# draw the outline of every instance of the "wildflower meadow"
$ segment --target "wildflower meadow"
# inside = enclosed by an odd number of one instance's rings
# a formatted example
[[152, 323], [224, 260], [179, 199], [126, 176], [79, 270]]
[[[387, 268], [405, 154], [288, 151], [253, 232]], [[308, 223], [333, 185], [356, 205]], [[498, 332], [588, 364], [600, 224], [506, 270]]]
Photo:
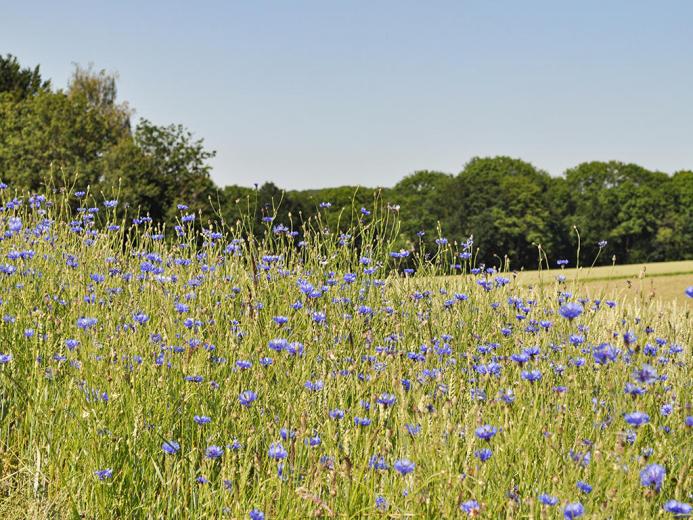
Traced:
[[[577, 267], [571, 258], [554, 258], [538, 247], [542, 275], [534, 285], [520, 285], [507, 258], [494, 265], [479, 265], [474, 237], [446, 237], [432, 228], [423, 231], [437, 236], [433, 250], [420, 243], [398, 244], [398, 212], [375, 198], [371, 205], [342, 210], [323, 203], [315, 217], [299, 224], [250, 211], [235, 222], [207, 222], [181, 204], [176, 226], [168, 229], [145, 216], [122, 213], [117, 199], [86, 192], [22, 194], [3, 184], [0, 196], [0, 510], [6, 518], [222, 518], [279, 519], [302, 518], [675, 518], [690, 515], [693, 501], [693, 431], [690, 303], [620, 301], [584, 292], [578, 280], [561, 275], [562, 268]], [[340, 212], [338, 228], [327, 226], [329, 212]]]

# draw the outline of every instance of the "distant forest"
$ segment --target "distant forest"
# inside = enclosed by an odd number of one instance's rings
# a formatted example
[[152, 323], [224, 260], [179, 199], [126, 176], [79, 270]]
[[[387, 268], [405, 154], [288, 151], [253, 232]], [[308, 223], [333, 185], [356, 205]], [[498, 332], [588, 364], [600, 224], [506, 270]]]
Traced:
[[[161, 126], [143, 119], [133, 128], [131, 107], [117, 99], [116, 76], [107, 72], [77, 67], [66, 89], [56, 89], [40, 73], [39, 67], [25, 68], [12, 55], [0, 56], [0, 179], [14, 190], [44, 191], [49, 178], [52, 188], [88, 189], [99, 198], [118, 198], [118, 209], [129, 218], [147, 215], [172, 228], [180, 214], [177, 206], [183, 203], [198, 214], [198, 226], [221, 219], [233, 223], [241, 214], [255, 211], [259, 227], [263, 217], [274, 217], [273, 223], [300, 228], [300, 224], [320, 214], [331, 232], [339, 233], [339, 222], [351, 223], [352, 209], [370, 208], [375, 196], [401, 218], [400, 248], [416, 248], [423, 241], [429, 250], [436, 250], [436, 239], [463, 242], [472, 235], [481, 261], [498, 265], [498, 257], [508, 256], [513, 268], [534, 268], [537, 264], [539, 243], [552, 261], [564, 257], [575, 261], [578, 229], [582, 243], [580, 262], [591, 262], [601, 245], [600, 263], [629, 263], [689, 259], [693, 257], [693, 170], [684, 170], [669, 174], [619, 162], [584, 162], [555, 177], [527, 162], [509, 157], [473, 158], [456, 174], [433, 171], [413, 172], [392, 187], [368, 188], [351, 186], [287, 192], [269, 182], [257, 187], [216, 186], [210, 177], [209, 161], [215, 154], [181, 125]], [[346, 208], [346, 216], [339, 220], [340, 212]]]

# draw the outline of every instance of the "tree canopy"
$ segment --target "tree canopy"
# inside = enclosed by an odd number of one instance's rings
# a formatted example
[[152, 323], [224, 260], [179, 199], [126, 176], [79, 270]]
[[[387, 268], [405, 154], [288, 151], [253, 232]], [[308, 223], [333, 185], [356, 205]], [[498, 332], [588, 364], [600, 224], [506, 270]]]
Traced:
[[520, 159], [501, 156], [472, 158], [457, 174], [424, 170], [411, 173], [391, 188], [345, 186], [334, 188], [286, 191], [272, 183], [252, 187], [233, 186], [217, 187], [210, 176], [214, 152], [182, 125], [156, 124], [142, 118], [133, 128], [131, 106], [118, 99], [117, 74], [77, 66], [65, 90], [57, 89], [41, 77], [39, 66], [24, 69], [13, 55], [0, 56], [0, 179], [18, 189], [87, 189], [105, 199], [119, 198], [118, 210], [129, 217], [148, 216], [173, 228], [182, 208], [199, 215], [202, 226], [218, 219], [230, 224], [247, 214], [253, 218], [254, 231], [261, 232], [264, 218], [296, 229], [313, 219], [333, 234], [366, 215], [376, 199], [400, 215], [399, 246], [403, 248], [425, 247], [433, 251], [445, 236], [454, 246], [473, 238], [477, 260], [496, 265], [506, 257], [514, 268], [537, 266], [540, 247], [551, 258], [575, 258], [578, 232], [582, 242], [580, 262], [591, 261], [600, 250], [599, 262], [609, 262], [614, 254], [619, 263], [683, 259], [693, 256], [693, 170], [682, 170], [672, 175], [617, 161], [581, 163], [556, 177]]

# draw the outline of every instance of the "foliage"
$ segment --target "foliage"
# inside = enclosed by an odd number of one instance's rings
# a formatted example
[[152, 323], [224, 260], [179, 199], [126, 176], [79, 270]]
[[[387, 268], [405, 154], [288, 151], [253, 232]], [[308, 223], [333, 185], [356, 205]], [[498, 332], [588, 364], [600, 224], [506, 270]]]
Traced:
[[[10, 517], [51, 518], [308, 518], [312, 517], [539, 518], [573, 514], [605, 518], [654, 518], [673, 508], [685, 508], [693, 485], [690, 412], [691, 314], [685, 307], [609, 300], [598, 292], [587, 298], [582, 286], [569, 275], [524, 287], [513, 273], [481, 268], [472, 258], [462, 261], [461, 276], [449, 261], [456, 245], [439, 243], [436, 255], [427, 260], [414, 250], [414, 274], [399, 261], [397, 210], [378, 197], [362, 208], [320, 207], [317, 219], [296, 227], [297, 235], [253, 214], [201, 230], [180, 210], [180, 230], [167, 238], [148, 220], [123, 223], [116, 202], [69, 191], [62, 194], [20, 194], [5, 185], [0, 192], [0, 297], [3, 317], [0, 325], [0, 509]], [[361, 215], [340, 233], [323, 228], [332, 213]], [[526, 165], [515, 164], [538, 184], [544, 181]], [[521, 214], [529, 203], [522, 200], [505, 214]], [[258, 196], [240, 191], [237, 198]]]
[[[179, 223], [178, 205], [185, 205], [203, 227], [219, 219], [230, 225], [250, 214], [255, 217], [247, 233], [261, 233], [268, 220], [294, 230], [309, 222], [337, 235], [364, 217], [359, 210], [378, 198], [398, 212], [397, 249], [422, 251], [423, 255], [436, 255], [442, 242], [448, 241], [458, 249], [447, 252], [450, 263], [461, 268], [458, 254], [471, 235], [475, 242], [474, 258], [487, 265], [529, 269], [564, 257], [583, 264], [596, 257], [596, 264], [623, 263], [688, 259], [693, 253], [693, 172], [683, 171], [670, 175], [619, 162], [585, 162], [567, 170], [563, 176], [553, 177], [525, 161], [505, 156], [474, 158], [456, 175], [426, 170], [411, 173], [391, 188], [342, 187], [286, 191], [270, 181], [253, 188], [237, 186], [216, 187], [210, 176], [213, 152], [181, 125], [158, 125], [142, 118], [133, 130], [131, 107], [117, 99], [117, 75], [77, 66], [65, 92], [52, 90], [49, 82], [42, 79], [38, 69], [22, 69], [15, 57], [0, 58], [0, 178], [18, 188], [38, 190], [47, 184], [60, 190], [74, 185], [107, 199], [119, 199], [118, 214], [123, 217], [149, 216], [172, 232]], [[399, 261], [413, 267], [408, 256]]]
[[39, 93], [50, 89], [50, 81], [42, 79], [38, 64], [34, 69], [22, 68], [15, 56], [9, 54], [4, 57], [0, 54], [0, 94], [5, 94], [9, 95], [16, 100], [21, 100]]

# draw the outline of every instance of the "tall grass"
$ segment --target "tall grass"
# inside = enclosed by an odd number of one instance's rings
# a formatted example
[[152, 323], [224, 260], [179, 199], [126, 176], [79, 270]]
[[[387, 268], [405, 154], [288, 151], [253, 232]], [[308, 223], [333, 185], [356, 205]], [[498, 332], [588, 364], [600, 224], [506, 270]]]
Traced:
[[[581, 299], [580, 286], [550, 281], [534, 288], [517, 285], [512, 274], [474, 266], [473, 244], [440, 241], [437, 251], [397, 252], [397, 212], [379, 203], [341, 215], [349, 230], [328, 229], [322, 217], [285, 231], [270, 220], [258, 236], [249, 217], [211, 227], [192, 220], [183, 209], [176, 233], [139, 218], [136, 224], [95, 200], [76, 202], [75, 194], [20, 198], [7, 189], [2, 192], [0, 284], [0, 354], [0, 509], [8, 518], [247, 518], [253, 509], [270, 518], [342, 517], [447, 518], [469, 514], [487, 518], [549, 518], [561, 516], [567, 502], [581, 502], [589, 518], [649, 518], [662, 514], [666, 500], [691, 501], [693, 459], [690, 362], [691, 318], [688, 311]], [[666, 468], [660, 491], [642, 485], [640, 472], [652, 462]], [[580, 301], [584, 312], [573, 320], [560, 316], [560, 307]], [[626, 423], [624, 413], [647, 412], [650, 422], [637, 428]], [[492, 440], [481, 440], [474, 430], [487, 423], [498, 430]], [[650, 364], [657, 375], [652, 381], [638, 382], [636, 371]], [[280, 442], [287, 455], [277, 461], [268, 454]], [[238, 397], [249, 389], [258, 397], [246, 407]], [[402, 458], [415, 463], [412, 473], [400, 474]], [[555, 495], [558, 505], [544, 505], [538, 495]], [[223, 449], [220, 457], [206, 456], [212, 445]], [[593, 486], [589, 494], [577, 488], [579, 480]], [[615, 359], [602, 361], [606, 343]], [[492, 456], [482, 463], [483, 448], [491, 449]], [[357, 425], [354, 418], [367, 418], [371, 424]], [[433, 276], [461, 272], [455, 279]], [[541, 378], [531, 383], [530, 370]]]

